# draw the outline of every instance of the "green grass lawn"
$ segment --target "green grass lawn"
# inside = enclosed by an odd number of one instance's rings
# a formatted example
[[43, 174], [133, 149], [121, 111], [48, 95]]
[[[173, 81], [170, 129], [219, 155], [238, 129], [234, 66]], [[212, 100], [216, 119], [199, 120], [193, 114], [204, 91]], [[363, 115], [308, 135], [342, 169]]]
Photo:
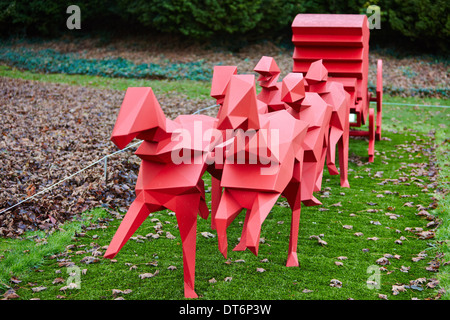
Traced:
[[[283, 299], [287, 300], [330, 299], [380, 299], [379, 294], [385, 295], [390, 300], [431, 299], [436, 297], [440, 288], [449, 289], [448, 266], [441, 266], [439, 273], [428, 271], [429, 263], [441, 253], [447, 253], [447, 257], [437, 257], [442, 261], [448, 261], [448, 215], [450, 208], [448, 200], [434, 193], [434, 189], [424, 190], [432, 182], [427, 174], [421, 176], [418, 164], [430, 164], [429, 152], [434, 153], [442, 169], [438, 181], [439, 188], [448, 188], [448, 145], [450, 112], [443, 108], [384, 105], [384, 139], [375, 143], [376, 154], [374, 163], [367, 163], [367, 141], [360, 139], [350, 139], [350, 154], [355, 161], [349, 163], [349, 176], [350, 188], [340, 188], [338, 176], [330, 176], [325, 169], [322, 191], [315, 196], [322, 201], [322, 206], [302, 208], [298, 251], [300, 268], [285, 268], [289, 236], [290, 212], [281, 198], [263, 224], [261, 236], [264, 240], [256, 257], [248, 251], [236, 252], [231, 250], [237, 243], [241, 232], [244, 213], [240, 214], [228, 230], [229, 246], [228, 261], [217, 250], [217, 238], [204, 238], [200, 232], [216, 233], [210, 229], [210, 220], [198, 219], [196, 281], [196, 291], [201, 299], [210, 300], [223, 299]], [[123, 296], [126, 300], [183, 299], [182, 249], [175, 216], [166, 211], [157, 212], [145, 221], [112, 262], [101, 257], [120, 223], [116, 211], [99, 208], [82, 214], [81, 220], [69, 222], [52, 234], [41, 232], [25, 234], [22, 240], [0, 239], [0, 294], [11, 286], [22, 299], [38, 298], [43, 299], [108, 300]], [[189, 81], [153, 81], [114, 79], [87, 76], [43, 75], [0, 67], [0, 76], [21, 78], [78, 85], [124, 89], [129, 86], [149, 85], [161, 91], [179, 90], [194, 98], [209, 97], [209, 83]], [[408, 231], [412, 228], [434, 229], [426, 226], [430, 221], [419, 215], [419, 206], [428, 207], [434, 202], [434, 197], [439, 198], [438, 206], [428, 211], [439, 218], [441, 225], [437, 230], [435, 239], [420, 239], [420, 233]], [[429, 99], [422, 100], [385, 97], [385, 101], [425, 104], [449, 104], [449, 100]], [[149, 240], [145, 235], [154, 233], [158, 220], [161, 224], [163, 232], [159, 238]], [[372, 271], [381, 267], [376, 261], [386, 255], [390, 263], [377, 273]], [[79, 282], [80, 289], [65, 289], [74, 278]], [[381, 288], [369, 288], [366, 281], [376, 279]], [[409, 285], [405, 290], [394, 294], [393, 285]], [[68, 273], [72, 263], [79, 268], [76, 277]], [[342, 282], [342, 287], [330, 287], [332, 278]], [[154, 277], [142, 279], [138, 275], [157, 272]], [[440, 279], [440, 285], [429, 289], [432, 283], [434, 278]], [[321, 246], [313, 236], [320, 236], [327, 244]], [[410, 281], [425, 278], [423, 283], [411, 286]], [[211, 185], [209, 176], [205, 174], [206, 189]], [[86, 257], [99, 258], [86, 265]], [[166, 232], [173, 234], [175, 239], [166, 238]], [[417, 262], [412, 260], [419, 256], [425, 257]], [[114, 296], [113, 289], [123, 291]], [[437, 132], [433, 135], [428, 134], [431, 129]]]
[[48, 74], [35, 73], [28, 71], [23, 71], [4, 65], [0, 65], [0, 77], [18, 78], [28, 80], [35, 80], [54, 83], [62, 83], [71, 85], [86, 86], [98, 88], [104, 88], [116, 90], [125, 90], [129, 87], [150, 87], [154, 90], [155, 94], [174, 92], [184, 94], [189, 98], [210, 98], [210, 83], [202, 81], [182, 80], [158, 80], [140, 79], [118, 78], [103, 77], [91, 75], [71, 75], [54, 73]]

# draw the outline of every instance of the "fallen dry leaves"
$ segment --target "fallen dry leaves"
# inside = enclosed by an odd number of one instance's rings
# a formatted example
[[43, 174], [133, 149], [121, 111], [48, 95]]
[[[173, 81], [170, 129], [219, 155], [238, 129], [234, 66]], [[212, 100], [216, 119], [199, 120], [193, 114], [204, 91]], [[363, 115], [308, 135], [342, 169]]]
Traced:
[[159, 270], [157, 270], [153, 273], [147, 273], [139, 274], [139, 278], [142, 279], [151, 278], [159, 274]]
[[324, 246], [328, 245], [328, 243], [322, 239], [323, 235], [312, 235], [308, 238], [312, 239], [316, 239], [320, 245]]
[[336, 279], [332, 279], [331, 281], [330, 279], [330, 287], [335, 287], [340, 288], [342, 287], [342, 283], [341, 281]]
[[[0, 211], [14, 205], [20, 201], [39, 192], [110, 153], [119, 150], [109, 140], [125, 91], [100, 89], [7, 78], [0, 78], [0, 104], [2, 108], [2, 115], [0, 119], [0, 178], [2, 185], [0, 192]], [[135, 196], [133, 187], [136, 181], [140, 160], [133, 154], [134, 148], [108, 158], [107, 177], [106, 184], [103, 177], [103, 163], [94, 166], [64, 182], [50, 190], [0, 215], [0, 236], [9, 237], [16, 237], [28, 230], [47, 230], [55, 228], [62, 222], [89, 209], [100, 206], [111, 208], [127, 208]], [[174, 118], [180, 114], [189, 114], [199, 109], [214, 104], [212, 101], [190, 100], [181, 94], [169, 93], [157, 97], [167, 117]]]

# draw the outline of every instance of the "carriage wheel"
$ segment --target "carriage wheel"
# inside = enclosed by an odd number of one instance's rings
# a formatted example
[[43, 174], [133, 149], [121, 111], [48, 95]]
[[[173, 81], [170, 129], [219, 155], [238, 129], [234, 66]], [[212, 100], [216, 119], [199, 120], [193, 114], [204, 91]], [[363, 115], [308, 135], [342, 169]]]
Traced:
[[369, 143], [368, 150], [369, 158], [369, 162], [373, 162], [374, 160], [374, 155], [375, 135], [375, 119], [374, 114], [375, 112], [373, 108], [370, 108], [369, 111], [369, 128], [368, 132], [369, 136]]
[[376, 135], [375, 133], [376, 140], [380, 140], [381, 138], [382, 113], [382, 102], [383, 94], [382, 73], [382, 61], [380, 58], [377, 62], [377, 80], [376, 99], [377, 107], [376, 128]]

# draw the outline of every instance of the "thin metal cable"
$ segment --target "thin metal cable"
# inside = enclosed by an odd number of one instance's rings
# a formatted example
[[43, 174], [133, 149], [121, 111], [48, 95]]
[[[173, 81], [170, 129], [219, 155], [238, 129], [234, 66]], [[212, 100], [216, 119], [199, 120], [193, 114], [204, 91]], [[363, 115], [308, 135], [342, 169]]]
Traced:
[[[38, 196], [39, 195], [44, 193], [50, 190], [54, 187], [60, 184], [65, 181], [70, 179], [74, 176], [101, 162], [108, 158], [125, 151], [136, 146], [140, 145], [143, 141], [139, 141], [135, 143], [126, 147], [126, 148], [119, 150], [107, 155], [94, 162], [74, 173], [70, 175], [50, 186], [21, 201], [15, 204], [14, 205], [0, 211], [0, 215], [1, 214], [20, 205], [21, 204]], [[196, 114], [202, 111], [210, 109], [218, 106], [220, 105], [216, 104], [212, 106], [210, 106], [196, 111], [192, 114]]]
[[383, 102], [383, 106], [384, 104], [389, 105], [397, 105], [412, 106], [429, 107], [446, 108], [450, 108], [450, 106], [442, 105], [427, 105], [415, 104], [399, 103], [395, 103]]
[[193, 115], [205, 110], [206, 110], [219, 106], [219, 104], [216, 104], [211, 106], [195, 111], [196, 112], [192, 113]]

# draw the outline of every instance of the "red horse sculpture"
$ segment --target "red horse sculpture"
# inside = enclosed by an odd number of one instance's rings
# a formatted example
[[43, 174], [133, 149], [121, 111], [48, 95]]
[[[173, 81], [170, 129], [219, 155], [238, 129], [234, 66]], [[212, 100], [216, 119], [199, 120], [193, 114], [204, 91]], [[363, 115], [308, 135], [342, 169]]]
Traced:
[[[180, 116], [173, 121], [166, 118], [151, 88], [129, 88], [126, 93], [111, 138], [116, 145], [122, 149], [135, 138], [142, 139], [142, 143], [136, 152], [142, 161], [136, 185], [136, 198], [130, 207], [112, 240], [105, 254], [105, 258], [113, 258], [147, 217], [150, 213], [166, 209], [175, 212], [182, 242], [183, 252], [184, 287], [185, 296], [191, 298], [197, 297], [194, 288], [197, 214], [206, 219], [210, 213], [205, 201], [204, 183], [202, 177], [207, 167], [206, 159], [209, 151], [210, 137], [206, 136], [204, 141], [186, 139], [186, 133], [193, 133], [195, 129], [201, 128], [201, 138], [214, 125], [215, 119], [204, 115]], [[178, 164], [174, 163], [174, 159], [181, 160]]]
[[255, 77], [251, 75], [238, 75], [236, 67], [225, 66], [215, 67], [212, 84], [211, 94], [220, 106], [217, 118], [201, 115], [180, 115], [174, 121], [166, 118], [151, 88], [128, 88], [110, 139], [120, 148], [124, 148], [135, 138], [144, 140], [136, 152], [142, 161], [136, 185], [136, 196], [105, 253], [105, 258], [113, 258], [151, 212], [167, 209], [175, 212], [183, 247], [184, 297], [195, 298], [195, 262], [197, 214], [207, 220], [209, 213], [205, 200], [203, 174], [207, 171], [212, 175], [211, 206], [211, 227], [217, 230], [219, 250], [225, 257], [227, 253], [227, 228], [242, 210], [247, 209], [241, 239], [235, 250], [249, 250], [258, 255], [259, 240], [262, 224], [280, 196], [285, 197], [291, 207], [292, 214], [287, 266], [298, 266], [297, 249], [301, 204], [316, 205], [321, 203], [314, 197], [313, 192], [320, 190], [323, 168], [327, 157], [330, 173], [337, 174], [334, 158], [334, 149], [339, 146], [341, 185], [348, 186], [346, 171], [348, 136], [348, 99], [342, 85], [327, 81], [327, 73], [320, 61], [314, 63], [305, 77], [299, 73], [291, 73], [278, 83], [279, 71], [273, 58], [263, 57], [254, 70], [261, 74], [258, 80], [262, 88], [260, 94], [256, 93]]

